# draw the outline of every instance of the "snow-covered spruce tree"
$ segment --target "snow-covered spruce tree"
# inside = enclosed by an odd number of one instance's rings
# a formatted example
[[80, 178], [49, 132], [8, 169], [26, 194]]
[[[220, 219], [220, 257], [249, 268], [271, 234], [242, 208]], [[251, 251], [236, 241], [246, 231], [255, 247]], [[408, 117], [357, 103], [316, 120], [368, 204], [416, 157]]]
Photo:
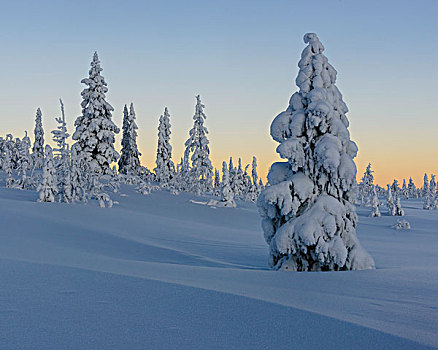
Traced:
[[226, 207], [236, 207], [236, 204], [234, 200], [234, 196], [230, 186], [229, 172], [227, 168], [227, 164], [224, 160], [223, 165], [222, 173], [223, 173], [222, 177], [221, 198], [222, 205]]
[[233, 164], [233, 159], [234, 158], [230, 157], [228, 167], [228, 178], [230, 183], [230, 187], [234, 195], [233, 187], [232, 183], [234, 178], [237, 171]]
[[39, 107], [36, 112], [35, 125], [34, 134], [35, 138], [32, 150], [32, 154], [34, 166], [37, 169], [42, 169], [44, 162], [44, 131], [42, 125], [42, 113]]
[[73, 145], [71, 151], [71, 164], [70, 175], [71, 197], [72, 202], [78, 201], [87, 202], [87, 198], [86, 189], [87, 187], [84, 174], [84, 168], [86, 167], [81, 165], [81, 159], [78, 157], [75, 145]]
[[250, 186], [250, 191], [251, 201], [256, 202], [259, 195], [261, 191], [261, 187], [259, 183], [259, 180], [257, 172], [257, 160], [255, 156], [253, 156], [251, 178], [249, 182]]
[[122, 143], [122, 147], [121, 156], [119, 162], [119, 173], [127, 175], [138, 175], [140, 170], [140, 163], [139, 156], [142, 154], [138, 151], [137, 142], [137, 131], [138, 127], [135, 122], [136, 116], [133, 103], [131, 103], [130, 106], [129, 113], [127, 113], [127, 107], [125, 104], [124, 111], [123, 132]]
[[220, 174], [218, 169], [215, 169], [214, 174], [214, 182], [213, 195], [219, 197], [221, 193], [221, 189]]
[[200, 95], [196, 96], [197, 103], [196, 103], [193, 128], [189, 132], [189, 137], [185, 143], [185, 155], [189, 160], [189, 156], [192, 152], [191, 158], [191, 167], [190, 172], [194, 187], [191, 190], [199, 194], [212, 190], [212, 175], [213, 175], [211, 162], [209, 158], [210, 151], [209, 148], [209, 141], [207, 137], [208, 132], [206, 127], [204, 125], [204, 121], [206, 118], [204, 111], [205, 106], [201, 103]]
[[10, 146], [9, 145], [7, 140], [6, 142], [6, 146], [4, 150], [4, 156], [2, 164], [2, 168], [4, 172], [5, 170], [6, 176], [6, 187], [9, 188], [13, 186], [13, 179], [12, 175], [13, 171], [12, 167], [11, 150]]
[[129, 113], [128, 108], [126, 104], [124, 106], [123, 113], [122, 132], [122, 141], [121, 139], [122, 151], [118, 162], [119, 164], [119, 171], [120, 169], [120, 163], [122, 162], [123, 156], [123, 151], [124, 147], [128, 144], [129, 140], [129, 130], [128, 132], [129, 126], [129, 121], [128, 123]]
[[396, 216], [396, 208], [394, 204], [393, 194], [392, 193], [392, 189], [390, 185], [388, 185], [387, 196], [387, 206], [388, 212], [390, 216]]
[[43, 172], [43, 176], [41, 184], [38, 186], [37, 190], [39, 193], [39, 202], [55, 202], [55, 196], [58, 190], [56, 184], [57, 182], [53, 156], [52, 149], [49, 145], [45, 145], [45, 154]]
[[435, 175], [431, 174], [431, 180], [430, 178], [429, 188], [432, 193], [435, 193], [437, 185], [436, 182], [435, 177], [436, 177]]
[[402, 190], [401, 190], [403, 195], [405, 199], [409, 199], [409, 191], [407, 186], [406, 181], [404, 178], [403, 181]]
[[241, 158], [239, 158], [238, 161], [238, 165], [237, 170], [235, 174], [235, 178], [233, 180], [233, 186], [234, 186], [233, 190], [236, 196], [241, 197], [244, 189], [243, 172], [241, 160]]
[[60, 202], [70, 203], [72, 200], [71, 190], [72, 191], [71, 183], [70, 154], [69, 147], [66, 141], [70, 135], [67, 132], [67, 125], [65, 117], [64, 105], [62, 99], [60, 99], [61, 117], [54, 118], [58, 124], [58, 128], [50, 132], [53, 134], [53, 141], [57, 144], [57, 148], [53, 150], [57, 152], [55, 158], [55, 166], [58, 180], [57, 184], [58, 192], [58, 197]]
[[409, 181], [408, 186], [409, 197], [412, 198], [417, 198], [417, 189], [411, 177], [410, 177]]
[[404, 216], [404, 211], [401, 206], [400, 197], [398, 194], [396, 197], [395, 204], [394, 209], [395, 207], [395, 216]]
[[158, 133], [158, 141], [156, 163], [156, 168], [154, 169], [156, 176], [157, 181], [163, 185], [167, 185], [173, 178], [175, 173], [175, 168], [174, 164], [171, 159], [172, 155], [172, 147], [170, 144], [171, 127], [170, 120], [170, 115], [168, 111], [167, 107], [164, 108], [164, 114], [160, 116], [159, 122]]
[[373, 170], [371, 170], [371, 163], [369, 163], [364, 173], [361, 184], [360, 183], [361, 201], [361, 205], [369, 206], [371, 205], [372, 197], [372, 192], [374, 187], [373, 182], [374, 181]]
[[424, 183], [422, 191], [424, 201], [423, 204], [423, 209], [428, 210], [432, 209], [433, 207], [432, 199], [432, 195], [430, 190], [430, 186], [428, 178], [427, 173], [425, 173], [424, 178]]
[[372, 200], [371, 205], [372, 203], [372, 211], [369, 216], [372, 217], [379, 217], [381, 216], [379, 208], [379, 202], [377, 194], [375, 187], [373, 187], [372, 194]]
[[195, 183], [193, 182], [197, 179], [192, 179], [189, 162], [188, 155], [185, 151], [184, 156], [185, 157], [183, 157], [179, 166], [180, 167], [179, 176], [178, 190], [180, 191], [184, 191], [189, 192], [195, 187]]
[[289, 162], [279, 162], [272, 164], [268, 177], [269, 184], [258, 198], [259, 211], [263, 219], [262, 224], [266, 241], [270, 247], [270, 255], [269, 264], [276, 269], [282, 269], [298, 271], [345, 270], [372, 269], [375, 265], [373, 259], [360, 244], [356, 235], [357, 215], [352, 201], [356, 198], [356, 167], [353, 159], [357, 153], [357, 146], [350, 139], [346, 114], [348, 110], [335, 83], [337, 73], [323, 54], [324, 48], [315, 33], [309, 33], [304, 36], [304, 42], [308, 44], [302, 54], [298, 65], [300, 69], [296, 82], [300, 91], [293, 94], [286, 110], [278, 115], [271, 124], [271, 137], [280, 144], [276, 151]]
[[78, 157], [83, 158], [87, 163], [91, 171], [96, 173], [107, 174], [112, 173], [110, 165], [118, 159], [119, 155], [114, 149], [115, 133], [119, 133], [119, 128], [115, 125], [111, 119], [113, 108], [105, 99], [105, 95], [108, 91], [107, 84], [101, 74], [102, 70], [98, 56], [95, 51], [89, 72], [89, 77], [80, 81], [87, 86], [81, 93], [83, 100], [81, 104], [82, 110], [82, 115], [77, 118], [75, 122], [76, 129], [72, 137], [75, 142]]
[[243, 174], [242, 181], [243, 179], [242, 192], [243, 198], [246, 202], [250, 202], [255, 200], [253, 198], [252, 187], [252, 181], [250, 176], [249, 175], [248, 170], [250, 166], [248, 163], [245, 167]]
[[32, 165], [33, 161], [29, 150], [31, 146], [31, 141], [27, 134], [27, 131], [25, 131], [25, 135], [21, 141], [17, 146], [18, 158], [17, 164], [18, 166], [18, 174], [22, 178], [14, 184], [14, 188], [25, 189], [33, 186], [34, 184], [31, 178], [27, 176], [28, 174], [28, 170], [31, 170]]
[[424, 182], [422, 190], [423, 197], [426, 197], [426, 194], [430, 193], [429, 192], [430, 187], [427, 173], [425, 173], [424, 176]]
[[258, 182], [257, 164], [257, 160], [255, 156], [253, 156], [252, 167], [252, 183], [257, 186]]
[[392, 184], [391, 186], [392, 192], [395, 197], [399, 196], [399, 195], [401, 191], [400, 187], [399, 186], [398, 180], [394, 179]]
[[432, 174], [431, 173], [431, 178], [429, 186], [430, 198], [431, 205], [432, 209], [437, 209], [437, 194], [436, 196], [437, 188], [437, 184], [435, 178], [436, 176]]
[[57, 129], [51, 131], [53, 139], [57, 146], [58, 147], [52, 150], [56, 152], [54, 158], [61, 159], [65, 153], [68, 153], [66, 140], [70, 136], [67, 132], [67, 124], [65, 119], [65, 115], [64, 106], [62, 99], [59, 99], [61, 111], [61, 117], [55, 117], [55, 121], [58, 123]]

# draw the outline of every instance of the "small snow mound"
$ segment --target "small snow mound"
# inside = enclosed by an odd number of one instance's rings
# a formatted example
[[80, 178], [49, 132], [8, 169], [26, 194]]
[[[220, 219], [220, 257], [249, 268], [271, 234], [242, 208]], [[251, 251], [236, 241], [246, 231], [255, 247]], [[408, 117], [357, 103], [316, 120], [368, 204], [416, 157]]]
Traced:
[[234, 200], [226, 201], [220, 201], [212, 199], [206, 204], [209, 206], [213, 208], [220, 207], [225, 207], [236, 208], [236, 204]]
[[391, 227], [398, 230], [402, 229], [407, 230], [411, 229], [410, 223], [406, 220], [403, 219], [399, 220], [401, 219], [397, 220], [396, 224], [395, 224]]

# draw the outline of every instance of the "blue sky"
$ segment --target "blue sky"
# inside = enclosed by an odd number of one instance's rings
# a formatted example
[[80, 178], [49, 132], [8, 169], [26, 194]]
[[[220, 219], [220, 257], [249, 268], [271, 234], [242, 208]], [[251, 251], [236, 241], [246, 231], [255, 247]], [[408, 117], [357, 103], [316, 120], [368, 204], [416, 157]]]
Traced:
[[377, 179], [383, 182], [410, 176], [419, 182], [423, 171], [435, 172], [437, 161], [435, 135], [438, 125], [438, 116], [435, 108], [438, 52], [437, 1], [289, 1], [1, 1], [0, 38], [2, 45], [0, 56], [1, 81], [0, 90], [1, 134], [11, 133], [21, 137], [26, 129], [31, 132], [36, 108], [40, 106], [43, 112], [46, 135], [55, 127], [54, 117], [59, 115], [58, 98], [63, 98], [71, 132], [74, 120], [80, 113], [81, 79], [87, 75], [93, 51], [98, 51], [109, 87], [108, 100], [115, 108], [114, 121], [121, 126], [123, 104], [133, 101], [137, 112], [142, 160], [149, 167], [153, 167], [158, 118], [166, 105], [170, 109], [173, 132], [174, 157], [179, 158], [192, 121], [196, 94], [200, 93], [206, 106], [213, 161], [218, 168], [222, 160], [232, 155], [250, 163], [252, 153], [259, 157], [262, 174], [278, 158], [275, 152], [276, 145], [269, 136], [269, 125], [273, 118], [286, 107], [289, 97], [296, 89], [297, 62], [304, 46], [302, 39], [305, 32], [316, 32], [326, 48], [326, 56], [338, 72], [338, 85], [350, 110], [351, 134], [359, 146], [358, 168], [361, 173], [369, 160], [373, 163]]

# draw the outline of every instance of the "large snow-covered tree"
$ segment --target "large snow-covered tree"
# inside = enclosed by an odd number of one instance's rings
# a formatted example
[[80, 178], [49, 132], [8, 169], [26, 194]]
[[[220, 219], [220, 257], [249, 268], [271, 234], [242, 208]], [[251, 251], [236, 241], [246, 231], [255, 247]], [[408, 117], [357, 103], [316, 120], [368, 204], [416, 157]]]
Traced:
[[272, 164], [268, 177], [270, 185], [259, 195], [258, 206], [263, 219], [262, 224], [266, 241], [270, 247], [270, 256], [269, 263], [273, 268], [300, 271], [372, 269], [375, 265], [373, 259], [362, 247], [356, 235], [357, 215], [353, 203], [357, 194], [355, 157], [358, 150], [356, 145], [350, 138], [348, 128], [349, 124], [346, 114], [348, 110], [336, 85], [336, 71], [329, 63], [323, 53], [324, 49], [316, 34], [310, 33], [304, 35], [304, 42], [308, 44], [302, 53], [296, 83], [300, 90], [292, 95], [287, 109], [276, 117], [271, 125], [271, 135], [279, 144], [276, 151], [288, 162], [279, 162]]
[[190, 173], [195, 186], [192, 190], [198, 193], [206, 192], [212, 189], [212, 184], [213, 168], [209, 157], [210, 153], [209, 146], [209, 141], [207, 137], [208, 132], [206, 127], [204, 125], [204, 121], [206, 118], [204, 111], [205, 106], [202, 104], [200, 95], [196, 95], [197, 102], [195, 107], [194, 122], [193, 128], [189, 132], [189, 137], [185, 143], [185, 155], [188, 160], [191, 153], [191, 166]]
[[126, 104], [124, 107], [123, 133], [122, 140], [122, 145], [121, 156], [118, 163], [119, 167], [119, 172], [123, 174], [138, 175], [140, 171], [140, 163], [139, 156], [142, 154], [138, 151], [137, 140], [137, 131], [138, 127], [135, 121], [136, 117], [133, 102], [130, 105], [129, 114]]
[[167, 184], [173, 179], [175, 171], [175, 166], [171, 159], [172, 155], [172, 147], [170, 144], [170, 133], [171, 135], [170, 126], [171, 128], [170, 119], [170, 115], [168, 111], [167, 107], [165, 107], [164, 114], [160, 116], [159, 122], [158, 133], [158, 141], [155, 172], [157, 181], [163, 184]]
[[35, 168], [40, 169], [43, 167], [44, 161], [44, 130], [42, 124], [42, 113], [39, 107], [36, 112], [35, 125], [34, 134], [35, 138], [32, 150], [33, 163]]
[[106, 100], [104, 95], [108, 92], [107, 84], [101, 74], [102, 69], [99, 61], [97, 52], [95, 51], [89, 72], [89, 77], [80, 81], [87, 86], [81, 93], [83, 100], [81, 104], [82, 110], [82, 115], [77, 118], [75, 122], [76, 129], [72, 137], [75, 141], [78, 157], [83, 158], [88, 164], [91, 171], [96, 173], [107, 174], [112, 173], [110, 165], [117, 160], [119, 156], [114, 148], [115, 134], [119, 132], [119, 128], [111, 121], [113, 108]]

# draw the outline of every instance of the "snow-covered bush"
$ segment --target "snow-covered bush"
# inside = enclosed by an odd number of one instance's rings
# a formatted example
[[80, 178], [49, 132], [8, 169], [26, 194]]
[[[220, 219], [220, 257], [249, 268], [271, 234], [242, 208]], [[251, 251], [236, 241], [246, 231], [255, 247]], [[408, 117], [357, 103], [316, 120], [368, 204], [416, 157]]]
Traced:
[[88, 194], [89, 199], [94, 199], [98, 201], [100, 207], [103, 208], [108, 207], [106, 208], [111, 208], [114, 204], [108, 193], [106, 193], [105, 188], [105, 184], [109, 179], [97, 173], [92, 172], [91, 174], [91, 187], [89, 195]]
[[335, 83], [337, 73], [323, 54], [324, 48], [315, 33], [309, 33], [304, 36], [304, 40], [308, 45], [304, 50], [298, 65], [300, 69], [296, 81], [300, 91], [292, 95], [287, 109], [276, 117], [271, 125], [271, 137], [280, 144], [276, 150], [287, 162], [273, 164], [268, 175], [269, 186], [264, 189], [257, 200], [266, 241], [270, 247], [270, 265], [275, 268], [301, 271], [374, 269], [374, 261], [360, 244], [356, 235], [357, 215], [352, 201], [356, 198], [356, 167], [353, 159], [357, 153], [357, 146], [350, 138], [348, 130], [347, 108]]
[[140, 193], [144, 195], [146, 195], [150, 194], [151, 190], [151, 188], [150, 184], [145, 181], [141, 180], [140, 180], [137, 185], [136, 190]]
[[83, 158], [87, 163], [90, 171], [102, 174], [107, 174], [112, 172], [110, 165], [118, 159], [120, 155], [114, 150], [115, 134], [119, 132], [119, 128], [111, 120], [113, 108], [105, 99], [105, 95], [108, 91], [107, 84], [101, 74], [102, 70], [98, 56], [95, 51], [89, 72], [89, 77], [80, 81], [87, 86], [81, 93], [83, 100], [81, 104], [82, 108], [82, 115], [77, 118], [75, 122], [76, 129], [72, 137], [76, 142], [76, 150], [78, 157]]
[[396, 223], [391, 227], [398, 230], [401, 229], [407, 230], [411, 229], [410, 223], [407, 220], [403, 219], [398, 219]]

